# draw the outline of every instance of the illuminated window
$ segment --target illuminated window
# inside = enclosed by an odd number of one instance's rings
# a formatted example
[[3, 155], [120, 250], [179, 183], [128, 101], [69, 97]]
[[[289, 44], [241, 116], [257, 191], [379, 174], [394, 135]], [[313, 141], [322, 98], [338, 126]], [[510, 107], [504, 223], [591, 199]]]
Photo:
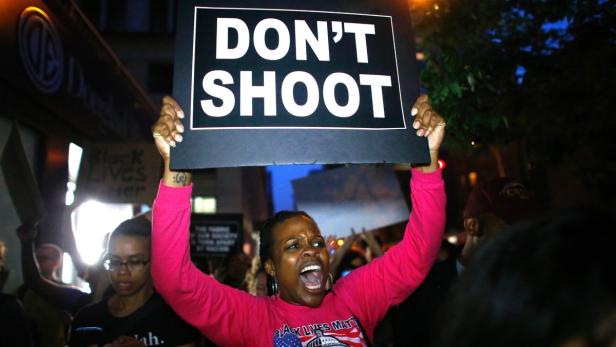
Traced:
[[72, 227], [78, 252], [85, 263], [91, 265], [96, 263], [102, 255], [105, 248], [106, 235], [114, 230], [119, 224], [125, 220], [133, 217], [133, 208], [132, 204], [120, 204], [104, 203], [93, 200], [85, 202], [75, 209], [71, 215], [71, 219]]
[[70, 143], [69, 147], [68, 164], [68, 173], [67, 190], [66, 194], [65, 201], [66, 206], [70, 206], [74, 203], [76, 186], [80, 164], [82, 159], [83, 149], [74, 143]]
[[192, 212], [197, 213], [206, 213], [213, 214], [217, 212], [216, 205], [216, 198], [209, 196], [197, 196], [191, 199]]

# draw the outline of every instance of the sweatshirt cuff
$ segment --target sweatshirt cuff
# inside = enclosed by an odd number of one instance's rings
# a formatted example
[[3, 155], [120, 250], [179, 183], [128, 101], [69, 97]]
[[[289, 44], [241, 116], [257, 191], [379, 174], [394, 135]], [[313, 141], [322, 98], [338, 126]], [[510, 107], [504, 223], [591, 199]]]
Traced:
[[442, 173], [440, 169], [430, 173], [425, 173], [416, 168], [412, 168], [411, 171], [412, 174], [411, 179], [411, 183], [419, 184], [425, 187], [430, 187], [439, 186], [443, 184]]
[[154, 203], [159, 207], [167, 209], [178, 210], [182, 210], [190, 207], [190, 200], [192, 192], [193, 185], [192, 183], [186, 186], [182, 187], [173, 187], [165, 185], [161, 179], [156, 199]]

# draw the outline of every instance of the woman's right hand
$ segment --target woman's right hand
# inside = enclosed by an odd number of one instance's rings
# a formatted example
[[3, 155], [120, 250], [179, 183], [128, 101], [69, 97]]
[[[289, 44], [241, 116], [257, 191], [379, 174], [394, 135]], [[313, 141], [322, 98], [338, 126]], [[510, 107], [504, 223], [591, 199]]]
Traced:
[[182, 133], [184, 132], [184, 127], [181, 122], [184, 117], [184, 113], [178, 103], [171, 96], [165, 96], [163, 99], [163, 103], [158, 120], [151, 128], [153, 137], [157, 148], [163, 159], [167, 162], [170, 158], [170, 147], [175, 147], [176, 143], [183, 141]]
[[163, 105], [160, 112], [160, 116], [156, 123], [152, 126], [152, 133], [156, 146], [164, 161], [164, 166], [163, 181], [166, 185], [174, 187], [180, 187], [189, 185], [192, 181], [191, 174], [185, 171], [175, 171], [170, 169], [170, 147], [175, 147], [176, 143], [183, 141], [182, 133], [184, 132], [184, 127], [181, 122], [184, 117], [184, 113], [178, 103], [172, 97], [166, 96], [163, 99]]

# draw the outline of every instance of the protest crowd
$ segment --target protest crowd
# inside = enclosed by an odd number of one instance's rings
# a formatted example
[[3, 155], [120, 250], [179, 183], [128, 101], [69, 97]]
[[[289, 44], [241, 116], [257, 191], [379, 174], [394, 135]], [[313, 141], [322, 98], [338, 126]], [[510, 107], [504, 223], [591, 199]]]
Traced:
[[[152, 213], [139, 215], [120, 224], [109, 236], [104, 257], [88, 273], [89, 286], [102, 292], [85, 293], [57, 279], [55, 271], [60, 264], [61, 250], [52, 244], [33, 245], [37, 235], [37, 223], [22, 224], [16, 231], [22, 245], [21, 254], [24, 283], [16, 298], [3, 293], [1, 310], [3, 323], [2, 346], [161, 346], [305, 346], [457, 346], [496, 345], [608, 346], [614, 344], [616, 318], [613, 274], [614, 258], [607, 247], [615, 242], [614, 235], [601, 232], [611, 227], [613, 216], [600, 211], [579, 210], [541, 215], [523, 184], [513, 178], [502, 178], [480, 184], [470, 194], [463, 213], [466, 242], [460, 247], [444, 240], [445, 189], [437, 163], [439, 147], [445, 133], [445, 121], [431, 107], [426, 96], [421, 96], [413, 107], [417, 135], [427, 137], [432, 160], [429, 165], [413, 167], [411, 183], [412, 213], [401, 240], [386, 248], [372, 231], [355, 232], [340, 241], [322, 234], [311, 216], [301, 211], [280, 211], [265, 222], [260, 229], [259, 255], [252, 260], [240, 252], [206, 274], [191, 262], [188, 234], [190, 218], [191, 173], [171, 170], [168, 162], [173, 141], [182, 142], [182, 127], [178, 125], [183, 112], [173, 98], [165, 97], [159, 121], [152, 127], [155, 143], [164, 160], [165, 168]], [[2, 280], [8, 273], [2, 263]]]

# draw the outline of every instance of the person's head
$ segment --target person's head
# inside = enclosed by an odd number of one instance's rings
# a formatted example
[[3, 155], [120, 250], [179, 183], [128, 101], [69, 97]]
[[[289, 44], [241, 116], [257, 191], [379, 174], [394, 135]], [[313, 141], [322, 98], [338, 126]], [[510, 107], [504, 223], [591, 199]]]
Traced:
[[578, 209], [562, 211], [504, 230], [478, 252], [474, 261], [465, 271], [453, 289], [451, 299], [444, 307], [442, 338], [438, 346], [457, 346], [461, 347], [480, 346], [550, 346], [569, 347], [616, 346], [616, 261], [612, 248], [616, 241], [616, 219], [613, 214], [588, 210]]
[[315, 221], [307, 213], [300, 211], [281, 211], [265, 222], [261, 230], [260, 256], [267, 274], [276, 280], [281, 298], [287, 302], [294, 304], [315, 307], [320, 305], [325, 294], [327, 280], [329, 272], [329, 255], [325, 242]]
[[108, 272], [112, 287], [119, 296], [132, 296], [144, 290], [150, 290], [152, 287], [150, 272], [150, 263], [151, 225], [150, 221], [143, 217], [139, 217], [123, 221], [111, 234], [107, 247], [106, 258], [104, 264], [105, 268]]
[[237, 252], [229, 255], [225, 260], [226, 275], [223, 283], [236, 288], [245, 288], [245, 280], [246, 274], [250, 266], [250, 260], [247, 255], [241, 252]]
[[62, 264], [62, 257], [63, 253], [62, 249], [58, 246], [54, 244], [50, 243], [46, 243], [40, 245], [36, 250], [36, 257], [39, 267], [40, 272], [43, 277], [50, 279], [54, 279], [58, 270]]
[[507, 177], [498, 178], [479, 184], [472, 189], [463, 212], [464, 224], [465, 231], [474, 236], [484, 236], [492, 237], [506, 225], [511, 225], [518, 221], [531, 217], [534, 211], [534, 204], [528, 191], [524, 185], [516, 179]]

